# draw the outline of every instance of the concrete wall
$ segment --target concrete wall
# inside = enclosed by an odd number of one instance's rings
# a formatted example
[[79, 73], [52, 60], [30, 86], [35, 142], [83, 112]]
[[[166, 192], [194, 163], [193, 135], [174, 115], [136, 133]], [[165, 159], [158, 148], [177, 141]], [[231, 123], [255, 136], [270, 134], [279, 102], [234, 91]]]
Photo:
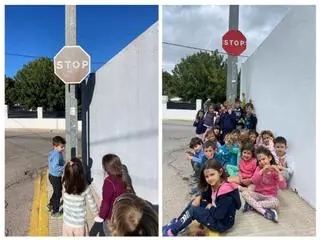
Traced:
[[190, 121], [194, 120], [197, 113], [201, 108], [202, 104], [202, 100], [201, 99], [197, 99], [196, 102], [196, 110], [189, 110], [171, 109], [167, 109], [167, 105], [168, 97], [166, 96], [162, 96], [162, 119], [165, 120], [190, 120]]
[[[65, 119], [52, 119], [48, 118], [44, 119], [30, 118], [7, 118], [9, 119], [5, 119], [5, 129], [42, 129], [61, 130], [65, 130]], [[78, 120], [78, 130], [81, 131], [81, 126], [82, 122]]]
[[316, 203], [316, 177], [315, 173], [316, 169], [316, 125], [315, 125], [316, 113], [316, 33], [315, 29], [316, 25], [315, 7], [309, 6], [296, 6], [291, 9], [288, 14], [271, 33], [255, 52], [242, 66], [242, 84], [241, 89], [248, 97], [252, 99], [255, 106], [258, 119], [258, 131], [268, 129], [273, 131], [276, 136], [284, 136], [288, 141], [288, 153], [291, 157], [293, 162], [294, 172], [293, 178], [291, 182], [291, 187], [297, 190], [299, 195], [307, 201], [311, 206], [315, 207]]
[[135, 189], [138, 195], [154, 203], [158, 203], [158, 99], [159, 101], [158, 92], [158, 24], [156, 23], [142, 34], [96, 72], [94, 89], [92, 100], [90, 106], [90, 121], [89, 125], [90, 139], [90, 156], [93, 161], [92, 172], [93, 184], [100, 197], [104, 178], [104, 173], [102, 169], [101, 160], [104, 154], [113, 153], [117, 154], [128, 167], [133, 183]]

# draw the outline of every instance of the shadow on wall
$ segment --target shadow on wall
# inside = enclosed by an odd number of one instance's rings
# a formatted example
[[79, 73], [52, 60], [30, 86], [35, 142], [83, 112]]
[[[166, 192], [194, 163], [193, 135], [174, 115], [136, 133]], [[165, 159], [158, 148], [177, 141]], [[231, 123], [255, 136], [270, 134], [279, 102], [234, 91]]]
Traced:
[[92, 183], [93, 179], [91, 175], [91, 170], [93, 162], [93, 161], [90, 157], [90, 145], [89, 147], [90, 141], [89, 137], [90, 135], [90, 128], [89, 130], [90, 122], [90, 111], [89, 111], [94, 91], [95, 85], [96, 80], [95, 73], [90, 73], [90, 74], [87, 81], [82, 81], [81, 85], [81, 89], [82, 111], [82, 158], [86, 173], [86, 179], [89, 185], [90, 184]]

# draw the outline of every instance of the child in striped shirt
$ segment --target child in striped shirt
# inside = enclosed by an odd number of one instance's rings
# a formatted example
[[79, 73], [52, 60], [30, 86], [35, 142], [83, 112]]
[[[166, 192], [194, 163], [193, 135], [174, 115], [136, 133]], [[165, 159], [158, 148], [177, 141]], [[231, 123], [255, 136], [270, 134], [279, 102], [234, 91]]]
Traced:
[[98, 214], [98, 210], [89, 187], [85, 183], [84, 169], [81, 161], [77, 158], [74, 158], [66, 164], [64, 172], [63, 181], [65, 191], [63, 195], [63, 236], [86, 236], [86, 231], [85, 227], [86, 223], [86, 204], [85, 199], [89, 204], [90, 208], [94, 214]]

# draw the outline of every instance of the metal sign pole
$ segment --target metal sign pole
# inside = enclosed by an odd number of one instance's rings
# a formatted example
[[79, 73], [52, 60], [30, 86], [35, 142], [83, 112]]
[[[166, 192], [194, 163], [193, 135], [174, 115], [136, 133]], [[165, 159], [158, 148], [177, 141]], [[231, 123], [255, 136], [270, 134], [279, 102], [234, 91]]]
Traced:
[[[78, 127], [77, 100], [75, 96], [75, 84], [65, 84], [65, 116], [66, 126], [65, 125], [66, 132], [66, 159], [69, 160], [77, 155], [77, 143]], [[65, 46], [71, 46], [76, 45], [76, 5], [65, 5]]]
[[[237, 95], [237, 74], [238, 76], [237, 69], [237, 57], [229, 54], [227, 62], [228, 62], [227, 75], [227, 87], [226, 100], [231, 100], [233, 104]], [[239, 24], [239, 6], [237, 5], [230, 5], [229, 8], [229, 30], [234, 29], [238, 30]]]

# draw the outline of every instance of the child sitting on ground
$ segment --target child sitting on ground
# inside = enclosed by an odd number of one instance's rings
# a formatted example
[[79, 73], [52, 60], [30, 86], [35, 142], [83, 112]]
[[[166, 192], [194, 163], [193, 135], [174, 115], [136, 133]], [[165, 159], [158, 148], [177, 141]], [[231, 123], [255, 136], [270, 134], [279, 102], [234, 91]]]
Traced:
[[249, 143], [246, 143], [242, 149], [241, 158], [239, 162], [239, 172], [238, 176], [229, 177], [227, 181], [234, 182], [240, 185], [239, 190], [241, 191], [245, 189], [241, 187], [248, 187], [249, 191], [253, 189], [252, 181], [251, 179], [254, 173], [257, 166], [257, 163], [255, 157], [254, 159], [253, 145]]
[[287, 183], [287, 185], [293, 173], [293, 169], [288, 165], [288, 157], [286, 153], [287, 146], [287, 142], [285, 138], [280, 136], [276, 138], [275, 138], [274, 142], [275, 146], [276, 156], [275, 155], [275, 160], [278, 166], [283, 177], [286, 179]]
[[203, 135], [206, 131], [206, 127], [204, 125], [204, 111], [201, 109], [200, 109], [197, 114], [196, 117], [195, 122], [194, 120], [193, 126], [196, 127], [196, 136], [200, 138], [201, 139], [203, 139]]
[[257, 139], [259, 135], [256, 131], [257, 130], [249, 130], [248, 135], [249, 133], [249, 141], [254, 147], [257, 143]]
[[253, 176], [251, 179], [255, 187], [254, 192], [250, 191], [243, 191], [242, 195], [246, 203], [245, 203], [243, 211], [245, 212], [254, 209], [266, 218], [275, 222], [279, 221], [276, 209], [277, 209], [279, 205], [279, 201], [276, 197], [278, 192], [278, 187], [282, 189], [286, 189], [286, 182], [284, 178], [281, 174], [279, 169], [275, 162], [274, 157], [270, 151], [270, 150], [262, 146], [261, 146], [256, 149], [256, 154], [259, 166], [257, 167]]
[[215, 135], [216, 137], [216, 139], [222, 147], [223, 143], [224, 144], [223, 138], [221, 132], [220, 127], [217, 125], [215, 125], [213, 129]]
[[217, 152], [215, 156], [216, 159], [225, 167], [228, 172], [229, 176], [237, 176], [238, 174], [238, 161], [240, 158], [240, 154], [241, 154], [239, 149], [233, 142], [231, 133], [227, 134], [226, 133], [225, 140], [224, 138], [225, 143]]
[[217, 140], [216, 136], [213, 129], [211, 129], [207, 131], [204, 137], [204, 142], [209, 141], [207, 140], [212, 140], [216, 142], [217, 146], [216, 147], [217, 149], [221, 147], [221, 145]]
[[274, 145], [273, 139], [274, 141], [274, 136], [272, 132], [269, 130], [265, 130], [261, 132], [259, 137], [257, 141], [257, 147], [262, 146], [270, 150], [274, 157], [276, 156]]
[[180, 231], [187, 227], [194, 220], [196, 220], [211, 230], [220, 232], [224, 232], [234, 226], [236, 210], [240, 209], [241, 203], [239, 192], [237, 186], [234, 184], [227, 182], [227, 175], [221, 164], [215, 160], [209, 160], [205, 165], [201, 171], [201, 175], [199, 187], [202, 191], [202, 195], [195, 198], [187, 207], [178, 218], [174, 218], [169, 224], [163, 226], [162, 230], [163, 236], [174, 236], [178, 235]]
[[203, 143], [201, 139], [197, 137], [195, 137], [191, 139], [189, 146], [192, 150], [187, 151], [187, 157], [190, 161], [193, 169], [194, 171], [194, 176], [199, 179], [201, 166], [202, 159], [204, 155], [203, 148], [202, 150], [202, 145]]

